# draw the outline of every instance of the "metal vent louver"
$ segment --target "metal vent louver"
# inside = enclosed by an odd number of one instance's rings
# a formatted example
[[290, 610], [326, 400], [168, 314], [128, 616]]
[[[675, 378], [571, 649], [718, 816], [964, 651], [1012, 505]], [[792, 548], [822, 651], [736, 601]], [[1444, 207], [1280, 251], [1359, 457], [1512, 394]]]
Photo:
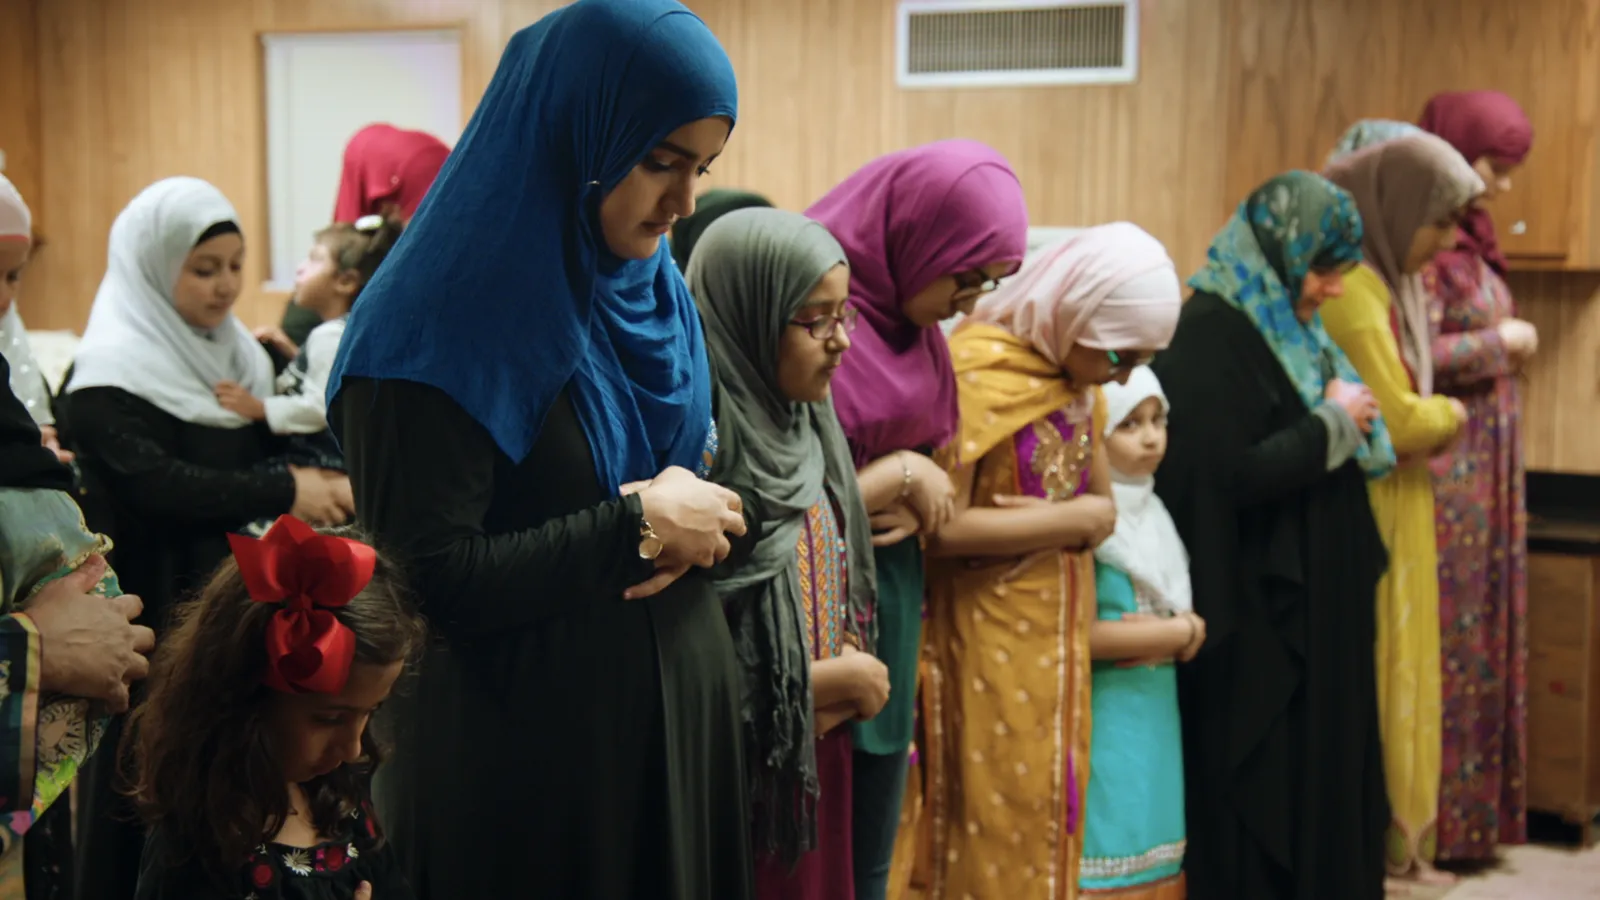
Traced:
[[899, 4], [897, 35], [898, 82], [902, 87], [929, 88], [1122, 83], [1135, 81], [1137, 72], [1138, 0], [907, 0]]

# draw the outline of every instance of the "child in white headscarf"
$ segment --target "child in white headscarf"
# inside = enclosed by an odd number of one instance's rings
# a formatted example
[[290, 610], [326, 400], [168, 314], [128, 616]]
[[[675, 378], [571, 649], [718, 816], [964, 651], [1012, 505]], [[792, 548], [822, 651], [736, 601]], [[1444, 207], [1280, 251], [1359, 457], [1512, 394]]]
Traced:
[[1105, 441], [1117, 514], [1114, 534], [1095, 550], [1098, 620], [1090, 628], [1090, 648], [1094, 663], [1092, 698], [1093, 729], [1080, 887], [1097, 895], [1162, 899], [1183, 897], [1182, 865], [1185, 848], [1182, 743], [1174, 662], [1190, 660], [1205, 641], [1205, 623], [1193, 613], [1188, 556], [1168, 510], [1154, 492], [1154, 474], [1165, 453], [1168, 404], [1156, 375], [1145, 365], [1134, 369], [1125, 384], [1109, 383], [1102, 388], [1107, 407]]

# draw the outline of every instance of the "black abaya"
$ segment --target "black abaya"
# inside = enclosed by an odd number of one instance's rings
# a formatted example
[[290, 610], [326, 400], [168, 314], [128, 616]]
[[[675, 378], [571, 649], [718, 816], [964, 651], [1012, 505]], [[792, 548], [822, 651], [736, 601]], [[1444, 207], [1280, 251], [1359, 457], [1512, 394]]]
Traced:
[[5, 388], [0, 394], [0, 486], [15, 488], [38, 488], [70, 491], [72, 485], [71, 470], [60, 463], [54, 452], [44, 447], [40, 430], [21, 401], [10, 389], [10, 367], [4, 357], [0, 355], [0, 385]]
[[641, 511], [638, 498], [611, 499], [599, 482], [589, 445], [567, 397], [557, 399], [528, 458], [513, 464], [486, 431], [441, 390], [411, 382], [346, 378], [332, 414], [352, 477], [360, 521], [407, 564], [435, 637], [411, 696], [390, 705], [396, 752], [375, 785], [378, 811], [422, 898], [542, 897], [596, 900], [743, 900], [753, 893], [740, 738], [738, 671], [726, 619], [709, 583], [695, 571], [650, 600], [623, 601], [623, 590], [650, 577], [651, 566], [639, 558]]
[[1171, 403], [1168, 451], [1155, 483], [1189, 550], [1196, 612], [1207, 621], [1208, 641], [1198, 658], [1180, 670], [1188, 810], [1187, 878], [1190, 900], [1375, 900], [1384, 896], [1384, 836], [1389, 817], [1379, 740], [1375, 663], [1375, 590], [1387, 558], [1369, 506], [1365, 476], [1353, 461], [1327, 472], [1328, 432], [1321, 419], [1311, 414], [1266, 343], [1244, 315], [1218, 297], [1200, 292], [1185, 305], [1173, 344], [1153, 364]]

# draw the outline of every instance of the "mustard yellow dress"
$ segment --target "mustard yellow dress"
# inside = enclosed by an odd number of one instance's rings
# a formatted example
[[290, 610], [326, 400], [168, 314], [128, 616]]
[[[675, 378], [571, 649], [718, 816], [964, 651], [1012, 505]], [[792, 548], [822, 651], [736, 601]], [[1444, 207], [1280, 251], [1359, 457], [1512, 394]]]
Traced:
[[[930, 875], [927, 896], [933, 900], [1068, 900], [1077, 896], [1083, 798], [1089, 773], [1090, 701], [1089, 624], [1097, 611], [1092, 553], [1050, 551], [1009, 559], [935, 559], [930, 562], [923, 691]], [[991, 326], [969, 323], [950, 337], [963, 424], [941, 460], [950, 468], [976, 464], [972, 503], [989, 506], [997, 492], [1069, 500], [1085, 491], [1099, 433], [1097, 391], [1072, 391], [1057, 369], [1012, 334]]]
[[1452, 437], [1458, 425], [1446, 396], [1420, 397], [1402, 361], [1391, 324], [1392, 294], [1376, 270], [1362, 264], [1344, 278], [1344, 296], [1327, 301], [1320, 310], [1324, 326], [1375, 395], [1401, 464], [1389, 475], [1368, 484], [1373, 512], [1389, 553], [1389, 568], [1377, 587], [1377, 675], [1385, 773], [1393, 816], [1388, 839], [1388, 869], [1393, 874], [1405, 874], [1418, 863], [1434, 860], [1441, 763], [1442, 727], [1438, 574], [1433, 485], [1426, 459]]

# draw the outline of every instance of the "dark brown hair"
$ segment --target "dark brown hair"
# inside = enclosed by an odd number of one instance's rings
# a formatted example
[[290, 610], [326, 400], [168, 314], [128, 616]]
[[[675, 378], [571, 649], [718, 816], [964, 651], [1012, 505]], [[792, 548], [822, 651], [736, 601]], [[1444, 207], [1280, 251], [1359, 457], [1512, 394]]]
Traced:
[[[131, 796], [147, 826], [162, 828], [173, 867], [195, 858], [215, 882], [230, 885], [254, 848], [274, 838], [289, 812], [285, 778], [265, 716], [273, 691], [264, 685], [267, 622], [282, 606], [252, 601], [231, 555], [216, 571], [199, 596], [177, 607], [153, 657], [146, 698], [130, 715], [122, 749], [127, 762]], [[355, 662], [382, 665], [414, 661], [425, 645], [425, 625], [413, 609], [399, 568], [380, 553], [373, 578], [365, 590], [333, 614], [356, 634]], [[365, 785], [384, 755], [369, 725], [361, 737], [362, 759], [305, 784], [312, 822], [320, 833], [333, 838], [366, 796]], [[369, 542], [352, 528], [318, 529], [320, 533]]]
[[[317, 232], [314, 239], [328, 248], [339, 272], [354, 271], [360, 278], [360, 288], [364, 288], [404, 231], [404, 222], [395, 214], [387, 214], [381, 217], [376, 216], [362, 217], [356, 224], [336, 223]], [[381, 222], [362, 228], [371, 220], [381, 218]]]

